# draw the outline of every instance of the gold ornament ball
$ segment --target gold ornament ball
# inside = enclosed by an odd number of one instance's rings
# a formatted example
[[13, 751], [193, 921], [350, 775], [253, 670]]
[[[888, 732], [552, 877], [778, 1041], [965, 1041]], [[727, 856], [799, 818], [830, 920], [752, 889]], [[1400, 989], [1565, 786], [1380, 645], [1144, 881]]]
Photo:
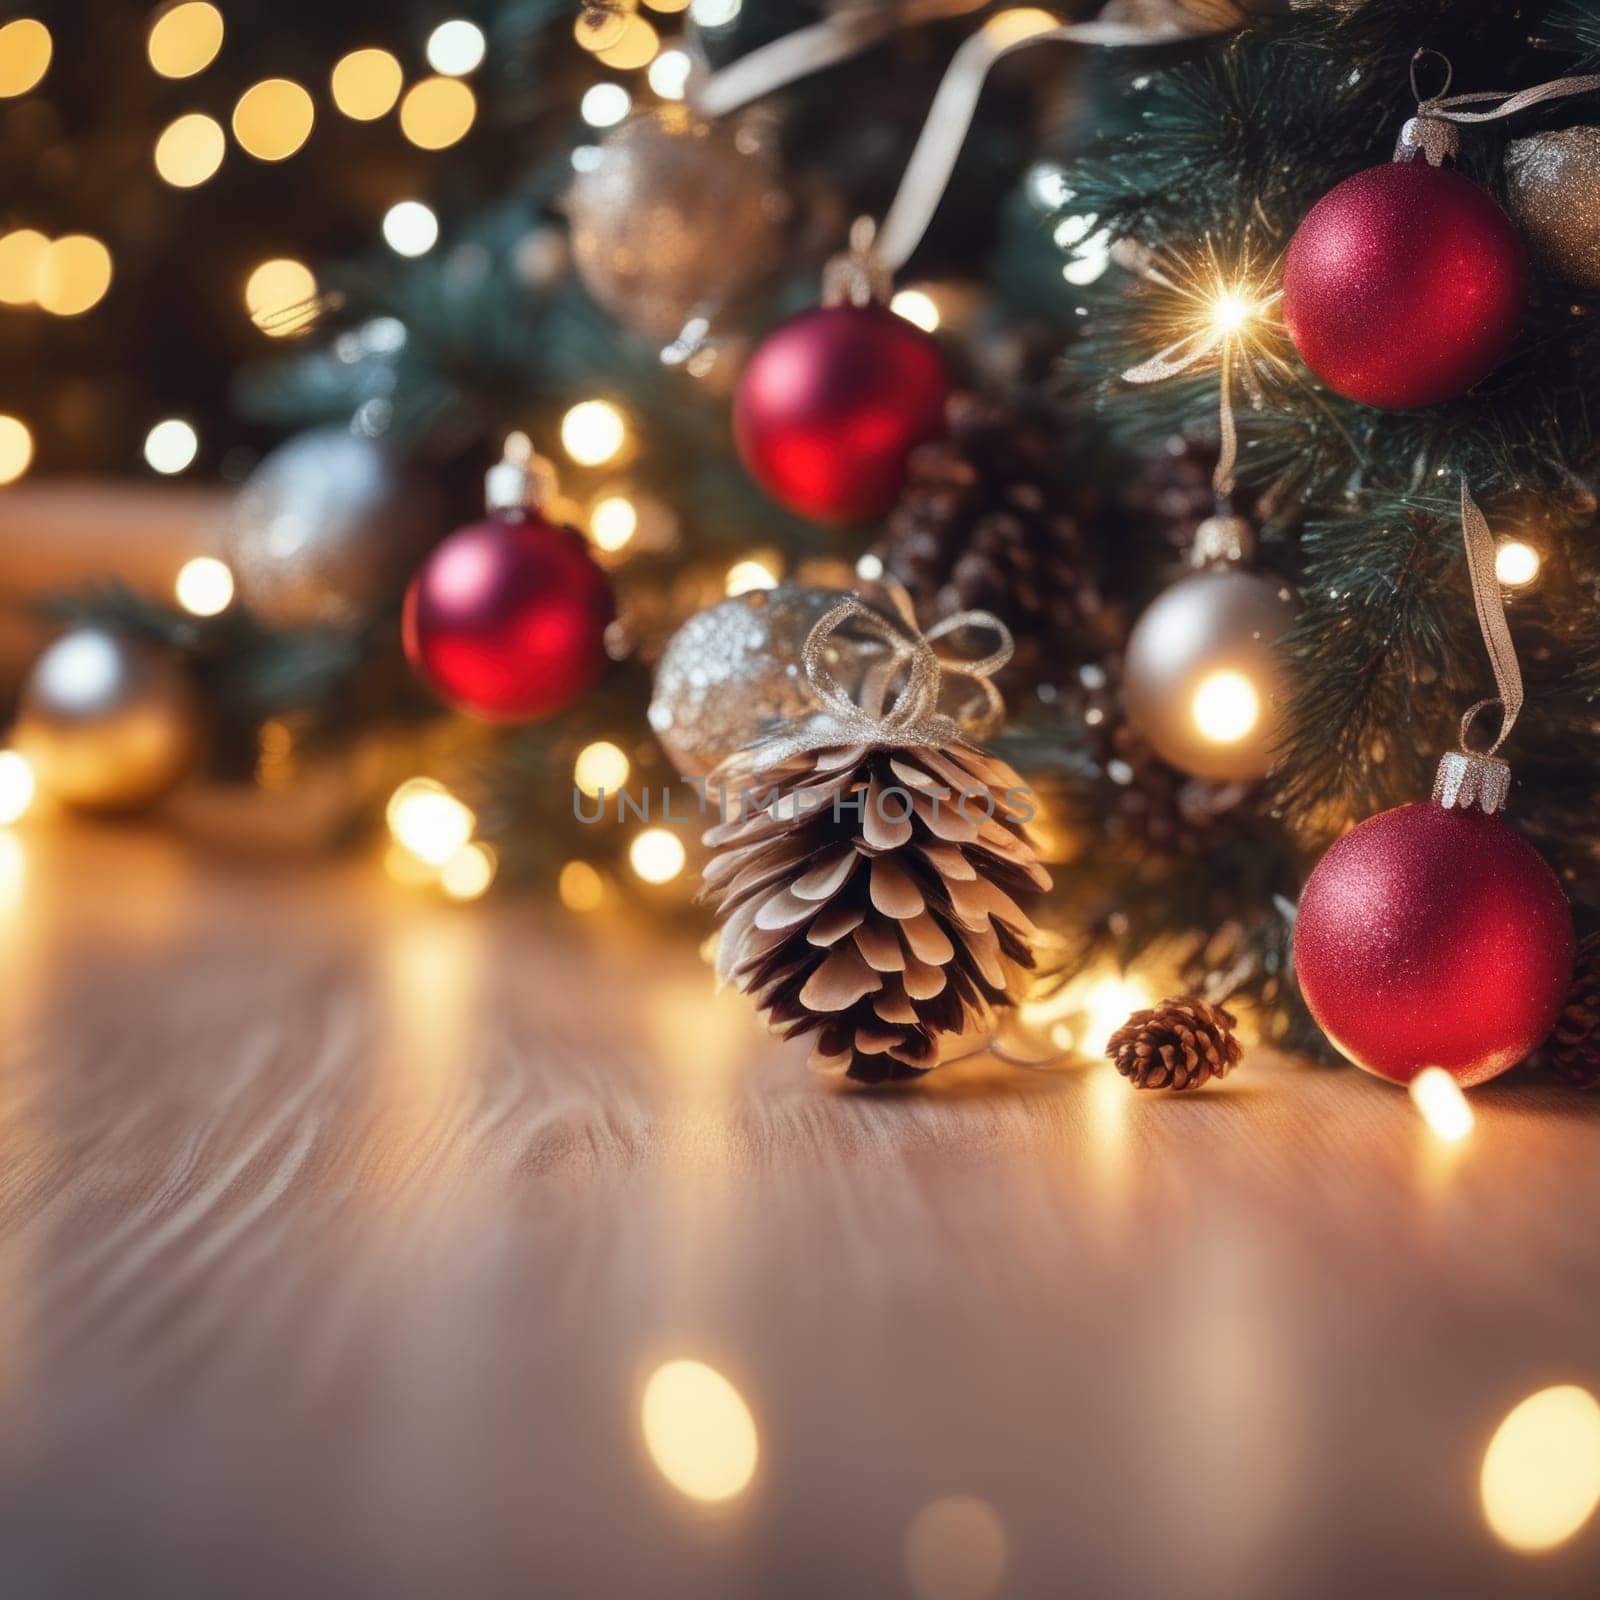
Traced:
[[198, 700], [178, 660], [158, 646], [95, 626], [80, 626], [59, 637], [35, 662], [23, 690], [12, 742], [32, 766], [42, 791], [64, 804], [83, 810], [122, 811], [149, 805], [173, 788], [197, 764], [202, 744], [202, 720]]
[[240, 601], [255, 618], [271, 628], [357, 629], [400, 594], [422, 556], [447, 526], [440, 498], [431, 486], [406, 469], [387, 445], [345, 428], [331, 425], [301, 433], [268, 453], [239, 491], [223, 531], [223, 555], [234, 575]]
[[759, 141], [735, 121], [707, 122], [682, 105], [669, 104], [632, 116], [605, 136], [594, 165], [577, 176], [566, 198], [576, 271], [593, 300], [638, 332], [666, 341], [677, 336], [693, 316], [707, 316], [739, 302], [782, 265], [789, 202]]
[[1511, 141], [1506, 150], [1505, 167], [1509, 207], [1538, 259], [1565, 281], [1589, 289], [1600, 288], [1600, 127], [1578, 127], [1526, 136]]
[[1194, 777], [1230, 781], [1254, 781], [1270, 770], [1280, 729], [1286, 686], [1283, 662], [1276, 645], [1294, 620], [1293, 594], [1276, 579], [1234, 567], [1219, 567], [1192, 573], [1165, 590], [1143, 613], [1130, 634], [1125, 659], [1124, 697], [1128, 718], [1164, 761]]

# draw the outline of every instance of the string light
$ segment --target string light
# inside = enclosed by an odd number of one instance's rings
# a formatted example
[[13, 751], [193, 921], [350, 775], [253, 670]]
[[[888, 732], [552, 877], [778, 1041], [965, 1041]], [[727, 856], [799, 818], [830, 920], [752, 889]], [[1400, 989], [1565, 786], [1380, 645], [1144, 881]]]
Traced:
[[1519, 588], [1531, 584], [1538, 576], [1541, 565], [1540, 555], [1534, 547], [1520, 540], [1509, 539], [1499, 542], [1496, 552], [1495, 569], [1497, 580], [1506, 588]]
[[32, 462], [34, 449], [31, 431], [21, 419], [7, 414], [0, 414], [0, 486], [11, 484], [23, 476]]
[[691, 57], [681, 49], [669, 49], [661, 52], [650, 65], [647, 76], [651, 89], [663, 99], [678, 100], [683, 99], [692, 69]]
[[443, 785], [433, 780], [419, 777], [406, 780], [393, 792], [386, 809], [386, 818], [392, 837], [414, 856], [435, 867], [441, 867], [468, 843], [477, 822], [473, 812]]
[[891, 299], [890, 308], [893, 312], [926, 332], [934, 332], [940, 326], [940, 314], [938, 306], [929, 294], [919, 289], [909, 288], [896, 292]]
[[388, 210], [383, 219], [382, 230], [385, 240], [396, 253], [406, 257], [418, 257], [431, 250], [439, 237], [439, 227], [436, 215], [429, 207], [419, 201], [410, 200], [397, 203]]
[[[179, 605], [191, 615], [206, 617], [219, 615], [231, 604], [235, 590], [232, 572], [224, 562], [214, 557], [201, 556], [190, 559], [180, 569], [176, 577], [174, 588]], [[264, 728], [261, 738], [262, 755], [266, 758], [270, 744]], [[278, 725], [286, 736], [287, 730]]]
[[471, 89], [456, 78], [437, 76], [421, 80], [406, 92], [400, 106], [400, 126], [405, 137], [420, 148], [430, 150], [444, 149], [460, 140], [472, 126], [476, 113], [476, 101]]
[[1519, 1403], [1500, 1423], [1485, 1452], [1479, 1486], [1486, 1520], [1497, 1537], [1513, 1549], [1530, 1553], [1552, 1549], [1572, 1538], [1587, 1522], [1600, 1502], [1600, 1405], [1589, 1391], [1572, 1384], [1543, 1389]]
[[645, 883], [664, 884], [678, 876], [686, 862], [686, 850], [677, 835], [663, 827], [652, 827], [643, 830], [634, 837], [629, 848], [629, 860], [633, 871]]
[[288, 158], [301, 148], [311, 133], [315, 116], [314, 104], [307, 90], [290, 79], [265, 79], [247, 89], [235, 105], [232, 117], [232, 128], [235, 138], [247, 154], [266, 162], [277, 162]]
[[617, 70], [630, 71], [646, 66], [655, 56], [660, 46], [659, 37], [654, 27], [641, 16], [634, 14], [625, 17], [622, 30], [615, 42], [595, 52], [596, 58], [605, 65]]
[[605, 896], [605, 881], [593, 866], [581, 860], [573, 860], [564, 864], [558, 876], [558, 894], [564, 907], [575, 912], [589, 912], [597, 909], [603, 904]]
[[40, 306], [55, 315], [72, 316], [86, 312], [101, 300], [109, 288], [112, 276], [112, 258], [104, 244], [89, 235], [69, 234], [55, 240], [41, 253], [36, 268], [34, 296]]
[[638, 513], [632, 501], [625, 496], [613, 495], [601, 499], [592, 508], [589, 520], [590, 533], [595, 545], [604, 552], [614, 553], [624, 548], [633, 539], [638, 527]]
[[593, 85], [585, 93], [580, 104], [580, 113], [584, 121], [593, 127], [610, 127], [622, 121], [628, 115], [632, 104], [631, 97], [626, 89], [618, 84], [606, 82]]
[[471, 22], [463, 19], [456, 19], [442, 23], [432, 31], [427, 41], [425, 53], [430, 66], [438, 73], [455, 76], [471, 73], [483, 62], [486, 49], [485, 37], [481, 29]]
[[194, 462], [200, 443], [195, 429], [186, 421], [176, 418], [169, 418], [156, 423], [147, 433], [144, 444], [144, 457], [149, 467], [164, 475], [179, 474]]
[[727, 572], [725, 582], [725, 593], [730, 598], [757, 590], [776, 588], [778, 581], [776, 573], [763, 561], [755, 558], [746, 558], [732, 564]]
[[564, 414], [560, 427], [560, 435], [563, 448], [574, 462], [584, 466], [598, 466], [611, 460], [620, 453], [626, 441], [627, 433], [624, 417], [617, 407], [603, 400], [589, 400], [574, 405]]
[[8, 826], [19, 820], [27, 811], [35, 798], [36, 784], [32, 769], [24, 756], [13, 750], [2, 750], [0, 754], [0, 826]]
[[1246, 737], [1258, 724], [1261, 711], [1261, 697], [1249, 679], [1237, 671], [1225, 670], [1207, 674], [1195, 688], [1191, 709], [1196, 728], [1205, 739], [1217, 744], [1233, 744]]
[[591, 798], [596, 796], [603, 790], [614, 795], [626, 782], [631, 769], [628, 757], [618, 746], [609, 741], [596, 741], [584, 747], [577, 756], [574, 766], [574, 783], [580, 791]]
[[50, 33], [44, 23], [32, 18], [19, 18], [0, 28], [0, 98], [14, 97], [30, 91], [43, 79], [51, 61], [53, 47]]
[[17, 306], [34, 304], [39, 265], [49, 244], [47, 236], [35, 229], [22, 228], [0, 236], [0, 303]]
[[153, 159], [158, 175], [171, 186], [182, 188], [192, 188], [207, 181], [219, 170], [225, 155], [226, 137], [222, 126], [213, 118], [202, 113], [189, 113], [177, 118], [162, 131], [154, 147]]
[[389, 51], [378, 48], [362, 48], [348, 53], [335, 64], [330, 77], [330, 90], [336, 108], [344, 115], [355, 121], [371, 121], [383, 117], [398, 101], [403, 85], [403, 73], [399, 61]]
[[744, 1491], [754, 1475], [759, 1453], [758, 1436], [750, 1408], [730, 1381], [710, 1366], [693, 1360], [674, 1360], [653, 1372], [644, 1391], [641, 1409], [642, 1432], [652, 1462], [672, 1486], [691, 1499], [713, 1503], [729, 1499]]
[[1432, 1067], [1423, 1070], [1412, 1079], [1407, 1091], [1435, 1137], [1446, 1142], [1456, 1142], [1470, 1135], [1474, 1125], [1474, 1115], [1462, 1090], [1451, 1075], [1442, 1068]]
[[270, 337], [286, 337], [304, 331], [315, 319], [317, 286], [315, 276], [304, 263], [292, 258], [275, 258], [257, 265], [247, 280], [244, 292], [245, 304], [255, 325]]
[[463, 846], [446, 861], [440, 871], [440, 885], [444, 893], [453, 900], [468, 901], [481, 897], [493, 883], [498, 864], [496, 855], [490, 847], [480, 842], [473, 842]]
[[220, 50], [224, 35], [224, 22], [221, 12], [206, 0], [188, 0], [161, 13], [152, 24], [147, 39], [147, 53], [152, 68], [161, 76], [175, 79], [193, 76], [209, 66]]

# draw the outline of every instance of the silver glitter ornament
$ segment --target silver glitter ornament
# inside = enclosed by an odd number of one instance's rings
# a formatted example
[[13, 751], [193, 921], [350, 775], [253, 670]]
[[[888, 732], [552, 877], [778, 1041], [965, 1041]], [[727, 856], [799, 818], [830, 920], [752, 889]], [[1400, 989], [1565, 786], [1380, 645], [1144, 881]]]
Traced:
[[224, 529], [222, 554], [233, 572], [241, 602], [257, 619], [272, 628], [324, 627], [346, 629], [358, 628], [400, 592], [424, 553], [448, 524], [441, 500], [432, 487], [409, 472], [383, 442], [332, 425], [298, 434], [265, 457], [237, 495]]
[[[817, 707], [802, 664], [803, 646], [815, 623], [846, 596], [842, 590], [783, 584], [773, 589], [752, 591], [714, 604], [690, 617], [670, 638], [658, 665], [647, 718], [678, 773], [687, 778], [703, 777], [728, 756], [780, 725], [803, 717]], [[835, 666], [837, 676], [850, 676]]]
[[1600, 288], [1600, 127], [1579, 127], [1528, 135], [1509, 142], [1504, 160], [1509, 208], [1539, 260], [1565, 281], [1589, 289]]
[[1228, 781], [1255, 781], [1270, 771], [1280, 730], [1286, 687], [1283, 661], [1276, 645], [1295, 619], [1294, 594], [1280, 581], [1237, 565], [1250, 552], [1249, 526], [1237, 518], [1212, 518], [1196, 533], [1197, 553], [1210, 564], [1169, 586], [1142, 614], [1129, 636], [1124, 665], [1124, 695], [1128, 718], [1163, 760], [1191, 776]]
[[744, 298], [782, 265], [789, 204], [769, 157], [746, 123], [703, 120], [682, 104], [667, 104], [632, 117], [604, 136], [595, 165], [577, 176], [566, 198], [576, 270], [588, 292], [608, 312], [637, 331], [664, 341], [676, 338], [694, 316], [708, 317]]
[[200, 708], [195, 694], [178, 661], [156, 645], [93, 626], [81, 626], [59, 637], [36, 661], [25, 683], [12, 741], [32, 766], [42, 791], [63, 804], [80, 809], [110, 811], [134, 809], [154, 802], [180, 781], [198, 761], [202, 741]]

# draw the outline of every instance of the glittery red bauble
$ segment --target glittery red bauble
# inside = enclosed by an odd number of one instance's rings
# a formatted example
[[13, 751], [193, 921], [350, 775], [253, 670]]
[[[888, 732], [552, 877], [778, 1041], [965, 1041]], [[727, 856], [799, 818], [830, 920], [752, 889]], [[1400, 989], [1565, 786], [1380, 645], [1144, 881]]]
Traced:
[[742, 376], [733, 408], [737, 448], [752, 476], [783, 506], [820, 522], [844, 522], [881, 514], [895, 502], [904, 484], [907, 459], [914, 446], [942, 431], [949, 380], [938, 346], [926, 333], [881, 305], [842, 305], [802, 313], [774, 331], [755, 350]]
[[1462, 393], [1499, 363], [1519, 328], [1526, 298], [1527, 270], [1524, 246], [1513, 225], [1485, 191], [1453, 171], [1416, 159], [1367, 169], [1338, 184], [1304, 217], [1290, 244], [1283, 277], [1283, 316], [1289, 332], [1305, 363], [1334, 390], [1367, 405], [1386, 408], [1425, 407]]
[[1295, 966], [1304, 998], [1319, 1025], [1343, 1054], [1368, 1071], [1402, 1084], [1429, 1065], [1445, 1068], [1465, 1087], [1481, 1083], [1523, 1060], [1549, 1033], [1563, 1002], [1575, 957], [1571, 911], [1554, 873], [1536, 851], [1494, 815], [1415, 803], [1384, 812], [1359, 825], [1330, 849], [1314, 869], [1301, 898], [1294, 940]]
[[482, 521], [459, 529], [434, 549], [412, 580], [404, 600], [403, 634], [406, 653], [416, 671], [437, 695], [464, 711], [495, 720], [533, 720], [564, 710], [592, 685], [605, 665], [604, 632], [613, 614], [612, 589], [578, 534], [530, 513]]

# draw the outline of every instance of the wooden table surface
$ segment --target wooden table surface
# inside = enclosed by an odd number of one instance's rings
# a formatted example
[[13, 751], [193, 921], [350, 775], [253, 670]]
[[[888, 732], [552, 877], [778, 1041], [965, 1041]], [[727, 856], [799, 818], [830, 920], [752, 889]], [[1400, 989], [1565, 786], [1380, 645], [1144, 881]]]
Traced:
[[[836, 1091], [759, 1033], [737, 996], [715, 996], [693, 944], [506, 901], [452, 908], [387, 885], [369, 861], [293, 867], [202, 857], [175, 832], [37, 826], [0, 839], [0, 1593], [9, 1596], [983, 1596], [1593, 1595], [1600, 1580], [1600, 1525], [1537, 1557], [1498, 1544], [1479, 1506], [1482, 1454], [1501, 1417], [1535, 1389], [1566, 1381], [1600, 1389], [1600, 1100], [1513, 1083], [1477, 1095], [1478, 1131], [1460, 1147], [1435, 1143], [1404, 1096], [1358, 1075], [1256, 1057], [1222, 1088], [1189, 1098], [1135, 1097], [1108, 1068], [1002, 1076], [964, 1065], [921, 1093]], [[675, 1358], [708, 1363], [744, 1397], [760, 1450], [747, 1490], [716, 1505], [680, 1493], [644, 1446], [640, 1402], [649, 1374]]]

